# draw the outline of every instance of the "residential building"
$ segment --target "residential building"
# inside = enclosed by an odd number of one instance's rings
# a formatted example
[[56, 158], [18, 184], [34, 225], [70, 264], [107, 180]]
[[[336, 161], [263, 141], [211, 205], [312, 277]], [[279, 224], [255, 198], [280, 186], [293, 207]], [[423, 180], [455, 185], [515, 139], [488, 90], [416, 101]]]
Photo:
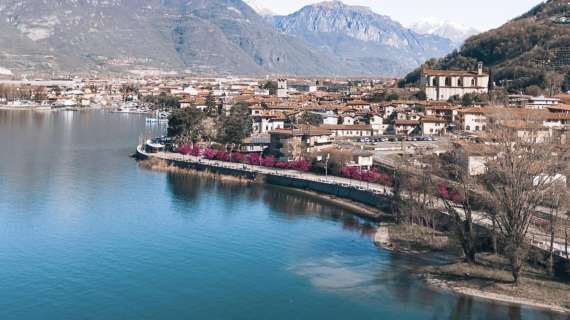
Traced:
[[486, 130], [487, 124], [487, 119], [486, 114], [488, 110], [483, 108], [476, 107], [472, 108], [467, 108], [458, 110], [458, 119], [460, 127], [460, 130], [471, 132], [483, 131]]
[[448, 122], [446, 119], [435, 117], [424, 117], [420, 120], [422, 135], [426, 136], [431, 135], [444, 135], [447, 131]]
[[334, 138], [329, 130], [327, 130], [306, 126], [299, 129], [282, 129], [269, 132], [270, 136], [270, 140], [269, 153], [277, 157], [282, 160], [294, 160], [306, 158], [311, 153], [317, 152], [332, 145]]
[[339, 138], [353, 138], [370, 137], [374, 135], [373, 129], [371, 125], [322, 125], [318, 128], [330, 131], [334, 137]]
[[411, 135], [413, 134], [417, 131], [420, 124], [420, 120], [395, 120], [394, 123], [394, 131], [396, 135]]

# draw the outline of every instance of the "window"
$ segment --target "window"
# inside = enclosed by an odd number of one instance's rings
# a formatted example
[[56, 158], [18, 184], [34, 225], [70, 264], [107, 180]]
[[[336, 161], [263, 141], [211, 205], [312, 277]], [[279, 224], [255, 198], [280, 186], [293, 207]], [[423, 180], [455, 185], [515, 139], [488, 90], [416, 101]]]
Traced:
[[474, 78], [472, 79], [471, 80], [471, 86], [474, 87], [476, 86], [476, 79]]
[[432, 86], [437, 86], [438, 84], [438, 79], [437, 77], [433, 77], [432, 80]]
[[464, 83], [463, 78], [459, 78], [458, 81], [458, 85], [459, 87], [463, 87], [464, 85]]
[[479, 126], [475, 126], [475, 131], [479, 131]]
[[446, 77], [445, 80], [445, 86], [450, 87], [452, 86], [452, 81], [451, 77]]
[[470, 131], [471, 129], [469, 125], [467, 125], [465, 129], [467, 130], [465, 131]]

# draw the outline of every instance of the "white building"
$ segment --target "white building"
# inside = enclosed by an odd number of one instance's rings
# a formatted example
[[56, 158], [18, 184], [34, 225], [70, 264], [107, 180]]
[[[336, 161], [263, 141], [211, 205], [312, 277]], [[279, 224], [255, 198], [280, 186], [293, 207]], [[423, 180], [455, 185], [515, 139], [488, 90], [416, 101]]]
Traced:
[[266, 112], [253, 117], [252, 128], [252, 134], [262, 134], [270, 132], [275, 130], [284, 129], [286, 120], [286, 118], [284, 115], [280, 114], [273, 115]]
[[486, 130], [487, 124], [487, 118], [486, 116], [487, 110], [482, 108], [465, 108], [467, 109], [462, 109], [458, 111], [458, 118], [460, 125], [460, 129], [466, 131], [473, 132]]
[[441, 135], [447, 132], [447, 125], [448, 124], [446, 120], [442, 118], [432, 117], [425, 117], [420, 120], [421, 125], [422, 135], [426, 136], [433, 135]]
[[548, 98], [543, 95], [536, 97], [524, 95], [509, 95], [509, 102], [511, 106], [519, 107], [523, 107], [529, 109], [534, 109], [541, 110], [550, 107], [557, 106], [561, 100], [556, 98]]
[[421, 86], [426, 94], [428, 100], [437, 101], [445, 101], [454, 96], [462, 97], [466, 94], [483, 94], [488, 93], [489, 79], [489, 75], [483, 72], [483, 66], [480, 62], [476, 72], [468, 71], [442, 70], [421, 69]]
[[278, 79], [277, 82], [277, 97], [280, 98], [287, 98], [288, 96], [288, 84], [286, 79]]
[[373, 131], [372, 126], [368, 125], [322, 125], [318, 128], [322, 129], [329, 130], [334, 137], [356, 138], [363, 137], [369, 137], [373, 136]]

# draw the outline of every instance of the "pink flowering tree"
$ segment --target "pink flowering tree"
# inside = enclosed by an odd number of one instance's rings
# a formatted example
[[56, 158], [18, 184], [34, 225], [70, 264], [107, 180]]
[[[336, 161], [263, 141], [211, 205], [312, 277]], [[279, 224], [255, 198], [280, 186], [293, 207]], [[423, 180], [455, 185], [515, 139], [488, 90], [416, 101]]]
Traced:
[[201, 150], [200, 146], [198, 144], [194, 144], [193, 146], [190, 154], [193, 156], [197, 157], [200, 156]]
[[251, 165], [260, 165], [261, 160], [261, 156], [258, 154], [250, 154], [247, 158], [247, 162]]
[[261, 160], [261, 162], [262, 166], [269, 167], [271, 168], [275, 166], [276, 162], [276, 160], [274, 156], [269, 156], [267, 157], [263, 157]]
[[309, 171], [310, 167], [310, 163], [307, 160], [304, 159], [300, 160], [293, 161], [289, 164], [289, 168], [294, 170], [306, 172]]
[[181, 154], [183, 155], [187, 155], [191, 153], [192, 149], [189, 145], [180, 145], [176, 150], [176, 152]]
[[247, 162], [247, 157], [241, 153], [237, 152], [238, 153], [232, 153], [231, 156], [231, 161], [234, 162], [239, 163], [243, 163]]
[[212, 160], [216, 158], [217, 152], [217, 151], [210, 148], [206, 148], [203, 154], [206, 159]]

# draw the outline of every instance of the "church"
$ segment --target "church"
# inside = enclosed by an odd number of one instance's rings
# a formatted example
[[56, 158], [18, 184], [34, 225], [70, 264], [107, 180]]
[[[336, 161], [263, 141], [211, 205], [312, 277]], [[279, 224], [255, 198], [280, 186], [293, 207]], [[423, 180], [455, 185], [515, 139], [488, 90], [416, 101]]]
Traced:
[[466, 93], [479, 94], [484, 94], [488, 93], [489, 81], [489, 74], [483, 73], [483, 64], [479, 63], [476, 71], [437, 70], [422, 68], [421, 73], [421, 87], [426, 94], [428, 100], [437, 101], [446, 101], [451, 97], [456, 96], [463, 97]]

